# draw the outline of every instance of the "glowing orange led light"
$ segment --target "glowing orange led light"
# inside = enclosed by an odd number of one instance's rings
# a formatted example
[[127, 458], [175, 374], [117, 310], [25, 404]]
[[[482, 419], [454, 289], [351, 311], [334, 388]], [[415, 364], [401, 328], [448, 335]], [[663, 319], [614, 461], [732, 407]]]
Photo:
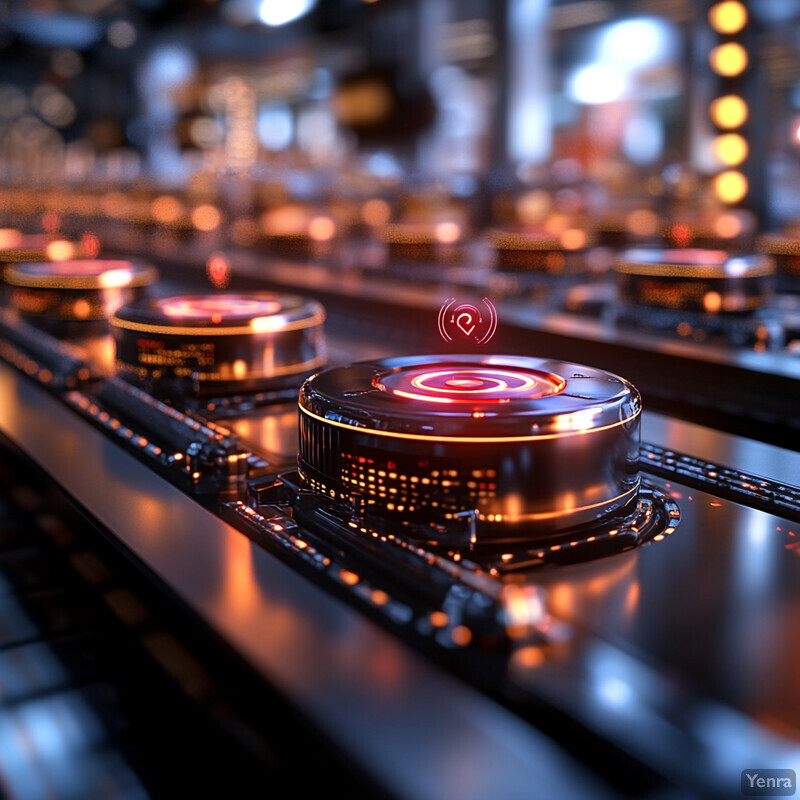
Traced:
[[574, 250], [579, 249], [585, 246], [587, 241], [587, 237], [585, 232], [579, 229], [571, 228], [564, 231], [561, 235], [561, 242], [563, 247], [568, 250]]
[[67, 260], [73, 257], [74, 253], [74, 248], [73, 244], [65, 240], [55, 240], [48, 243], [45, 250], [47, 257], [53, 261], [60, 261]]
[[385, 592], [379, 589], [374, 589], [371, 594], [371, 598], [373, 603], [378, 606], [382, 606], [386, 605], [389, 601], [389, 595]]
[[739, 133], [728, 133], [715, 138], [712, 144], [713, 153], [719, 162], [727, 166], [735, 166], [741, 164], [747, 157], [749, 149], [747, 141]]
[[748, 67], [748, 56], [747, 52], [742, 45], [736, 42], [727, 42], [712, 49], [709, 55], [709, 61], [713, 71], [720, 75], [727, 77], [732, 77], [740, 74]]
[[727, 170], [715, 176], [713, 183], [714, 192], [720, 200], [730, 203], [734, 203], [740, 201], [747, 195], [749, 187], [747, 179], [742, 173], [735, 170]]
[[22, 233], [18, 230], [11, 228], [0, 228], [0, 249], [12, 248], [20, 246], [24, 238]]
[[749, 110], [745, 101], [740, 97], [736, 95], [726, 95], [716, 99], [710, 104], [709, 111], [711, 119], [718, 127], [728, 129], [736, 128], [744, 124], [748, 117]]
[[183, 213], [183, 207], [180, 201], [175, 197], [168, 195], [163, 195], [154, 199], [150, 205], [150, 212], [153, 218], [159, 223], [168, 224], [178, 221]]
[[348, 570], [343, 569], [339, 572], [339, 576], [344, 583], [350, 586], [352, 586], [358, 583], [360, 579], [358, 575]]
[[452, 638], [454, 643], [459, 646], [467, 646], [473, 638], [472, 633], [469, 628], [463, 625], [459, 625], [454, 627], [451, 633]]
[[215, 230], [221, 224], [221, 215], [217, 208], [209, 204], [204, 204], [195, 208], [192, 212], [191, 217], [192, 223], [196, 229], [206, 232]]
[[514, 662], [519, 665], [526, 668], [532, 669], [537, 667], [544, 663], [545, 657], [543, 650], [540, 646], [530, 645], [520, 649], [514, 656]]
[[435, 228], [435, 236], [438, 241], [444, 244], [456, 243], [461, 235], [461, 228], [456, 222], [439, 222]]
[[732, 34], [737, 33], [743, 29], [747, 23], [748, 19], [748, 15], [746, 7], [737, 0], [726, 0], [716, 4], [709, 9], [708, 16], [710, 25], [716, 32], [726, 34]]
[[334, 221], [328, 217], [320, 216], [312, 219], [309, 223], [308, 233], [310, 238], [316, 241], [322, 242], [331, 240], [334, 236], [336, 231], [336, 227]]
[[379, 198], [375, 198], [365, 202], [361, 210], [361, 214], [362, 218], [367, 225], [374, 226], [384, 225], [388, 222], [391, 216], [391, 210], [387, 202]]
[[739, 235], [742, 231], [743, 226], [741, 221], [734, 213], [727, 213], [719, 216], [715, 221], [713, 226], [716, 234], [723, 238], [733, 238]]
[[87, 319], [91, 312], [91, 307], [88, 301], [84, 298], [80, 298], [73, 304], [73, 314], [78, 319]]
[[703, 298], [703, 305], [705, 310], [710, 313], [716, 313], [722, 308], [722, 299], [719, 293], [712, 291], [708, 291]]

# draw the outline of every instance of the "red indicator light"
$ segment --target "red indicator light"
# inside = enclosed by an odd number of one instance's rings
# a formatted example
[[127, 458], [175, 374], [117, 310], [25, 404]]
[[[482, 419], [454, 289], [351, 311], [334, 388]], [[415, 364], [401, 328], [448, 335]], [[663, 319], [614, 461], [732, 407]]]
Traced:
[[206, 264], [206, 272], [209, 279], [213, 286], [218, 289], [224, 289], [229, 285], [231, 278], [231, 267], [228, 261], [222, 253], [214, 253], [209, 258]]

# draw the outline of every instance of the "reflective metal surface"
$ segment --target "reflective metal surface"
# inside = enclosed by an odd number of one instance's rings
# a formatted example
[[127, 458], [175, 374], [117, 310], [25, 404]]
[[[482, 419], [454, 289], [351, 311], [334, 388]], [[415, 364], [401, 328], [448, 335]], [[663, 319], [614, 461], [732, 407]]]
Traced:
[[301, 475], [320, 493], [345, 499], [360, 495], [371, 511], [435, 524], [474, 513], [477, 539], [537, 538], [540, 530], [560, 531], [603, 518], [611, 518], [636, 498], [640, 397], [628, 382], [597, 369], [552, 360], [503, 355], [458, 354], [447, 357], [413, 356], [358, 363], [326, 370], [307, 380], [300, 392], [300, 430], [299, 467]]
[[452, 679], [350, 608], [323, 592], [166, 482], [32, 384], [0, 364], [0, 430], [52, 474], [162, 580], [245, 657], [362, 768], [398, 797], [419, 798], [513, 796], [520, 786], [534, 786], [546, 796], [568, 798], [613, 796], [567, 753], [522, 720], [473, 689]]

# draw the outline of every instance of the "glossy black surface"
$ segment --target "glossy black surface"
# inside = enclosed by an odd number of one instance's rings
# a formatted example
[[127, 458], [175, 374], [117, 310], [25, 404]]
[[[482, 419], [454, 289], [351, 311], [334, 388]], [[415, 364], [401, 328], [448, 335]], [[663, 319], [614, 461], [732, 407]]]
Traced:
[[[399, 797], [451, 797], [455, 785], [462, 797], [514, 796], [521, 786], [541, 781], [551, 797], [731, 797], [741, 771], [758, 763], [789, 769], [800, 763], [800, 707], [792, 678], [800, 668], [795, 617], [799, 588], [795, 526], [776, 509], [764, 511], [768, 490], [756, 507], [735, 503], [729, 487], [705, 481], [705, 490], [668, 478], [663, 469], [690, 462], [666, 456], [657, 475], [650, 474], [644, 457], [640, 469], [680, 508], [681, 524], [637, 548], [578, 564], [517, 569], [502, 577], [466, 564], [469, 550], [422, 559], [422, 572], [436, 570], [445, 594], [421, 591], [415, 571], [378, 569], [372, 561], [383, 548], [401, 548], [402, 520], [385, 522], [368, 548], [356, 533], [345, 543], [314, 518], [315, 503], [293, 510], [268, 493], [269, 474], [254, 477], [250, 500], [264, 503], [246, 525], [216, 515], [153, 472], [144, 453], [137, 457], [30, 379], [4, 365], [0, 373], [4, 434], [18, 443], [268, 681], [287, 697], [369, 777]], [[642, 417], [644, 439], [667, 451], [703, 458], [708, 479], [717, 467], [738, 468], [745, 476], [734, 497], [747, 502], [746, 481], [786, 483], [800, 468], [800, 455], [645, 413]], [[255, 452], [290, 452], [292, 412], [284, 405], [228, 412]], [[488, 598], [490, 614], [469, 615], [469, 597]], [[435, 612], [444, 610], [449, 620], [440, 628]]]

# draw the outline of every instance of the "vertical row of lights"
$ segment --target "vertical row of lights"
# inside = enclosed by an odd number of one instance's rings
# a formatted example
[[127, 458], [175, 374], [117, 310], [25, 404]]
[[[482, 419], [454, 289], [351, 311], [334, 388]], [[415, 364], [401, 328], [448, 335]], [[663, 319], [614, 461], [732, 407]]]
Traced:
[[709, 62], [712, 70], [719, 76], [720, 94], [710, 103], [709, 114], [718, 132], [712, 143], [713, 154], [721, 170], [713, 177], [713, 189], [718, 199], [729, 204], [741, 202], [747, 195], [749, 188], [748, 181], [741, 168], [748, 156], [749, 144], [741, 130], [748, 118], [749, 110], [747, 103], [737, 90], [741, 85], [741, 77], [748, 67], [749, 61], [748, 52], [739, 40], [749, 21], [747, 6], [739, 0], [722, 0], [712, 4], [708, 13], [709, 25], [720, 38], [719, 43], [709, 52]]

